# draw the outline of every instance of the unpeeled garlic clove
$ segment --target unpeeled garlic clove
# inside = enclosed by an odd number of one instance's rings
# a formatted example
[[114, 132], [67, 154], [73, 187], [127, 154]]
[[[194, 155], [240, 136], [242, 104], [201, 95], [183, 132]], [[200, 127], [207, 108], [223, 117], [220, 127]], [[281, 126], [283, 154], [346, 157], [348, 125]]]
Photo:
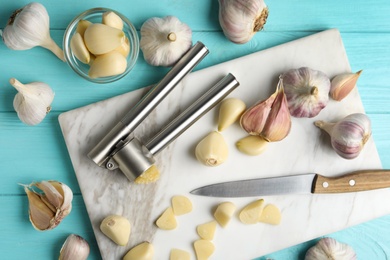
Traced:
[[114, 12], [112, 11], [108, 11], [102, 14], [102, 23], [111, 27], [121, 30], [123, 29], [123, 22], [121, 18]]
[[245, 112], [246, 107], [245, 103], [241, 100], [236, 98], [229, 98], [222, 101], [220, 107], [219, 111], [218, 126], [218, 131], [221, 131], [220, 132], [224, 130], [235, 122], [240, 119], [241, 115]]
[[269, 142], [267, 141], [263, 138], [259, 136], [251, 135], [250, 135], [243, 138], [236, 142], [236, 146], [238, 150], [245, 154], [253, 156], [258, 155], [264, 152], [267, 147]]
[[218, 131], [213, 131], [200, 141], [196, 147], [195, 152], [196, 157], [198, 161], [207, 166], [217, 166], [225, 162], [228, 157], [228, 147], [225, 140], [222, 135]]
[[152, 244], [148, 242], [144, 242], [134, 247], [126, 253], [126, 254], [123, 259], [124, 260], [153, 260], [154, 256], [154, 248]]
[[116, 51], [111, 51], [111, 52], [101, 55], [97, 56], [91, 64], [88, 74], [91, 78], [96, 78], [112, 76], [121, 74], [122, 73], [126, 70], [127, 66], [127, 61], [125, 57], [120, 53]]
[[51, 104], [54, 98], [54, 93], [50, 86], [42, 82], [34, 82], [27, 84], [23, 84], [16, 79], [12, 77], [9, 82], [14, 87], [19, 91], [15, 96], [13, 103], [14, 108], [18, 116], [21, 121], [28, 125], [35, 125], [40, 123], [46, 116], [50, 112], [51, 108]]
[[101, 222], [100, 229], [105, 235], [117, 244], [121, 246], [125, 246], [128, 242], [131, 231], [131, 225], [127, 218], [124, 217], [119, 215], [109, 215]]
[[[43, 181], [41, 182], [35, 182], [28, 185], [24, 185], [24, 189], [27, 195], [29, 202], [29, 215], [30, 221], [36, 230], [43, 231], [55, 228], [71, 211], [72, 205], [73, 194], [70, 188], [66, 185], [60, 182], [54, 181]], [[35, 191], [34, 186], [42, 191], [40, 192]]]
[[85, 44], [90, 52], [95, 55], [105, 54], [112, 51], [119, 46], [120, 46], [125, 39], [125, 35], [123, 31], [103, 24], [96, 23], [91, 25], [87, 27], [84, 34], [84, 38]]
[[59, 260], [85, 260], [87, 259], [90, 252], [90, 248], [88, 243], [85, 239], [80, 236], [75, 234], [72, 234], [67, 237], [60, 251], [60, 253]]
[[355, 87], [356, 83], [362, 72], [362, 70], [359, 71], [355, 73], [346, 73], [338, 75], [333, 78], [331, 82], [330, 92], [330, 96], [331, 96], [333, 100], [340, 101], [346, 97]]
[[70, 45], [72, 52], [78, 60], [85, 64], [89, 64], [90, 62], [90, 57], [91, 57], [90, 53], [85, 45], [84, 41], [80, 33], [75, 33], [72, 37], [70, 43]]
[[341, 243], [334, 239], [329, 237], [327, 237], [319, 240], [317, 244], [309, 249], [306, 253], [305, 260], [325, 260], [329, 259], [340, 260], [356, 260], [357, 256], [355, 252], [352, 247], [346, 244]]

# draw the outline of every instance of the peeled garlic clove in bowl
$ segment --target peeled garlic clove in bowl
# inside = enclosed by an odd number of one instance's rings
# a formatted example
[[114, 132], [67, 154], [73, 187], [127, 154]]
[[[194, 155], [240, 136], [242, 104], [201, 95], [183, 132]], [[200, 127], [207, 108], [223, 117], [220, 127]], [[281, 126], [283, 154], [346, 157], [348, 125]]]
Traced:
[[167, 16], [163, 18], [154, 17], [147, 20], [142, 26], [140, 31], [141, 35], [140, 43], [140, 47], [143, 52], [144, 58], [146, 62], [154, 66], [172, 66], [189, 50], [192, 44], [192, 31], [189, 26], [182, 22], [177, 18], [173, 16]]
[[317, 116], [320, 112], [327, 104], [329, 99], [330, 81], [326, 74], [318, 70], [314, 70], [307, 67], [302, 67], [298, 69], [292, 69], [286, 72], [282, 75], [283, 79], [284, 87], [288, 103], [290, 114], [294, 117], [307, 117], [309, 118]]
[[263, 0], [219, 0], [219, 21], [223, 31], [226, 37], [233, 42], [241, 44], [248, 42], [254, 35], [256, 33], [262, 29], [267, 20], [268, 16], [268, 8]]

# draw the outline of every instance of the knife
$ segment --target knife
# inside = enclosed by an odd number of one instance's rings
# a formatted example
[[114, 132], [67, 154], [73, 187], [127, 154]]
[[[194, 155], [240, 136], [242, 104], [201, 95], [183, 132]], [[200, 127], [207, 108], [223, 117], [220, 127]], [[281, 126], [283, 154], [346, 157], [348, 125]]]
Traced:
[[299, 194], [309, 193], [316, 194], [356, 192], [390, 187], [390, 170], [360, 170], [338, 177], [327, 177], [314, 173], [308, 174], [287, 176], [283, 177], [261, 178], [235, 181], [219, 183], [201, 187], [190, 192], [196, 195], [216, 197], [245, 197], [271, 195], [292, 194], [292, 193]]

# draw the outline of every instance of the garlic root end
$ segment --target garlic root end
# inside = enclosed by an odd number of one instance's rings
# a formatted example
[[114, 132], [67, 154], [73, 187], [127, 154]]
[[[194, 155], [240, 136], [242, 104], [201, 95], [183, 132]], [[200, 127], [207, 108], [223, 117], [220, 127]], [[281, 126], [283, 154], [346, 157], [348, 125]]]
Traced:
[[263, 29], [263, 28], [266, 23], [268, 16], [269, 12], [268, 8], [264, 8], [261, 13], [259, 17], [255, 20], [254, 25], [253, 32], [257, 32]]
[[176, 41], [177, 37], [175, 33], [174, 32], [170, 32], [167, 37], [168, 40], [172, 42]]

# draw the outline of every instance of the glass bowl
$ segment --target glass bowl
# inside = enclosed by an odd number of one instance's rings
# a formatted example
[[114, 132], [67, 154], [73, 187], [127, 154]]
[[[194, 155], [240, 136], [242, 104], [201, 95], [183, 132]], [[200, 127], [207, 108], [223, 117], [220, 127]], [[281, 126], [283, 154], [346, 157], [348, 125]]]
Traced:
[[[68, 26], [65, 32], [63, 42], [64, 55], [66, 60], [69, 65], [77, 74], [86, 79], [92, 82], [97, 83], [108, 83], [116, 81], [122, 78], [128, 74], [134, 66], [138, 58], [139, 48], [139, 40], [137, 32], [135, 28], [131, 22], [123, 15], [113, 10], [106, 8], [94, 8], [86, 11], [82, 13], [73, 19]], [[102, 23], [102, 14], [108, 11], [111, 11], [117, 14], [122, 20], [124, 25], [123, 27], [123, 31], [129, 40], [130, 46], [130, 51], [127, 57], [127, 67], [125, 71], [121, 74], [106, 77], [94, 78], [89, 77], [88, 73], [90, 66], [79, 61], [72, 52], [70, 45], [70, 41], [73, 35], [76, 31], [77, 26], [80, 20], [87, 20], [93, 23]]]

